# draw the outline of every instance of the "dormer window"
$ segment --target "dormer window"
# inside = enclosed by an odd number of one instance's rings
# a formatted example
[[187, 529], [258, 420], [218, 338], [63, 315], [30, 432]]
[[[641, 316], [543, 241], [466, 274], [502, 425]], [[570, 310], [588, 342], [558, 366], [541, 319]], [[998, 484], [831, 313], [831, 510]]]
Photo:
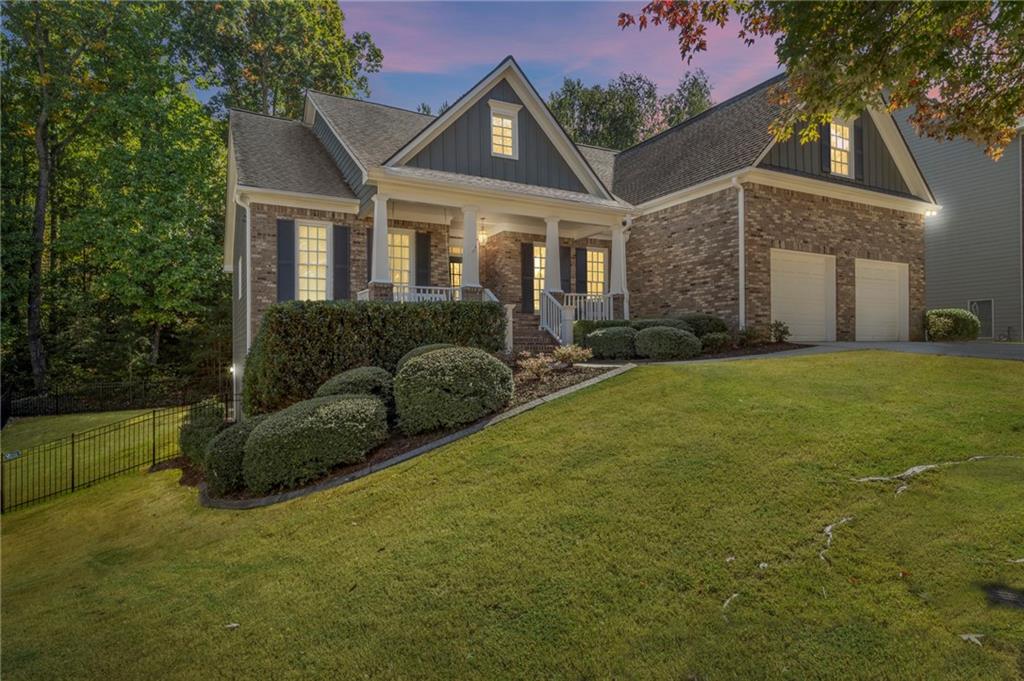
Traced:
[[830, 133], [830, 173], [853, 177], [853, 162], [852, 158], [853, 138], [853, 127], [851, 121], [841, 120], [833, 120], [829, 127]]
[[492, 155], [503, 158], [518, 159], [518, 113], [521, 106], [516, 104], [494, 100], [490, 100], [491, 130], [491, 141]]

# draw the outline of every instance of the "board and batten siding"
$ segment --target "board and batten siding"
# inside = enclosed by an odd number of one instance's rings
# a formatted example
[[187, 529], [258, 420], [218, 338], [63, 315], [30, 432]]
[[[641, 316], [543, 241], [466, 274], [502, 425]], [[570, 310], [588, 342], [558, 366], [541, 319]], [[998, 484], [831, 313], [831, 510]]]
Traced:
[[936, 215], [925, 218], [926, 278], [926, 299], [929, 308], [950, 307], [967, 308], [969, 300], [993, 299], [993, 332], [997, 338], [1010, 332], [1014, 340], [1021, 340], [1024, 328], [1022, 266], [1024, 207], [1021, 200], [1024, 168], [1021, 134], [1008, 146], [1000, 160], [994, 162], [975, 144], [961, 140], [939, 142], [930, 138], [918, 137], [906, 119], [910, 112], [902, 111], [895, 115], [905, 137], [942, 209]]
[[907, 195], [911, 193], [878, 131], [870, 115], [863, 114], [859, 117], [863, 147], [862, 179], [832, 175], [823, 168], [822, 144], [828, 144], [828, 140], [818, 140], [801, 144], [798, 131], [786, 141], [775, 143], [760, 164], [761, 167], [809, 175], [837, 183], [874, 189], [892, 193]]
[[361, 170], [355, 161], [337, 138], [318, 111], [315, 116], [312, 128], [314, 135], [318, 138], [341, 172], [346, 183], [353, 191], [363, 206], [376, 192], [376, 186], [364, 184]]
[[237, 393], [241, 391], [243, 372], [247, 351], [247, 330], [248, 326], [247, 309], [248, 284], [246, 276], [249, 267], [246, 234], [246, 209], [236, 204], [235, 217], [231, 294], [232, 306], [232, 362], [236, 377], [234, 389]]
[[586, 189], [525, 106], [518, 112], [518, 160], [493, 156], [491, 152], [490, 117], [489, 99], [524, 105], [510, 84], [503, 79], [406, 164], [410, 166], [549, 187], [585, 193]]

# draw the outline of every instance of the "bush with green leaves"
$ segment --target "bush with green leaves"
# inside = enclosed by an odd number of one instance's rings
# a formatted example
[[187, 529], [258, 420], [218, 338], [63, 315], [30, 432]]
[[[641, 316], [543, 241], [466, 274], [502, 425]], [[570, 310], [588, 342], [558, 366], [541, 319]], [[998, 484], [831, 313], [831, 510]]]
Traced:
[[179, 447], [182, 454], [187, 457], [193, 465], [202, 466], [205, 461], [205, 454], [207, 445], [224, 426], [224, 404], [217, 399], [210, 399], [196, 404], [189, 407], [179, 429]]
[[713, 332], [707, 334], [701, 338], [702, 350], [703, 354], [717, 354], [725, 352], [731, 349], [733, 345], [733, 341], [732, 337], [729, 333], [721, 332]]
[[396, 373], [401, 370], [402, 366], [409, 360], [413, 358], [436, 350], [456, 347], [455, 345], [444, 343], [435, 343], [418, 347], [411, 350], [401, 357], [396, 366]]
[[690, 325], [694, 334], [699, 337], [703, 337], [709, 333], [729, 333], [729, 327], [723, 319], [714, 315], [703, 313], [689, 313], [680, 315], [681, 319]]
[[[727, 331], [729, 329], [721, 319], [710, 315], [696, 314], [689, 314], [681, 317], [649, 318], [637, 318], [629, 320], [581, 320], [574, 322], [573, 331], [574, 343], [583, 344], [584, 339], [593, 331], [604, 328], [630, 327], [638, 331], [656, 326], [669, 327], [691, 332], [699, 336], [698, 329], [705, 333], [708, 328], [715, 330]], [[690, 322], [691, 318], [697, 321]]]
[[630, 326], [638, 332], [648, 328], [661, 327], [675, 328], [687, 332], [693, 333], [693, 328], [689, 323], [682, 319], [670, 318], [653, 318], [649, 319], [636, 319], [630, 321]]
[[632, 322], [629, 320], [579, 320], [574, 322], [573, 327], [573, 339], [575, 344], [580, 345], [584, 345], [585, 338], [596, 330], [604, 328], [630, 327]]
[[341, 373], [327, 380], [315, 393], [315, 397], [322, 397], [332, 395], [370, 395], [375, 396], [383, 402], [389, 413], [389, 417], [394, 414], [393, 378], [389, 372], [379, 367], [358, 367]]
[[312, 396], [316, 388], [332, 377], [348, 369], [364, 366], [375, 366], [393, 371], [401, 357], [415, 348], [429, 344], [442, 343], [480, 348], [492, 352], [502, 350], [505, 338], [505, 314], [500, 304], [489, 302], [432, 302], [397, 304], [386, 302], [325, 301], [290, 301], [270, 306], [264, 314], [246, 363], [243, 400], [246, 414], [273, 412]]
[[738, 332], [738, 344], [742, 347], [757, 347], [765, 345], [771, 342], [771, 332], [767, 327], [760, 325], [749, 325]]
[[513, 396], [513, 372], [507, 365], [489, 354], [479, 349], [458, 347], [438, 350], [412, 358], [404, 364], [395, 379], [395, 393], [396, 409], [401, 429], [410, 434], [455, 427], [473, 422], [506, 406]]
[[640, 357], [657, 360], [682, 360], [689, 359], [700, 354], [701, 348], [701, 341], [691, 332], [672, 327], [656, 326], [638, 331], [635, 338], [636, 354]]
[[384, 404], [373, 396], [347, 395], [320, 397], [300, 402], [268, 416], [253, 429], [245, 443], [242, 467], [245, 486], [253, 492], [264, 494], [276, 489], [286, 489], [317, 479], [337, 466], [361, 463], [370, 451], [388, 438], [387, 416]]
[[784, 343], [789, 339], [791, 332], [788, 324], [783, 321], [775, 320], [770, 323], [768, 330], [771, 342], [778, 343]]
[[216, 435], [207, 445], [205, 455], [206, 482], [208, 491], [212, 496], [221, 496], [244, 489], [244, 481], [242, 468], [245, 444], [251, 432], [268, 416], [260, 415], [244, 419], [229, 426]]
[[980, 321], [977, 316], [967, 310], [958, 308], [929, 309], [926, 313], [926, 325], [929, 340], [936, 341], [960, 341], [973, 340], [977, 338], [981, 327]]
[[628, 359], [635, 356], [635, 339], [638, 332], [633, 328], [626, 326], [614, 327], [601, 328], [587, 335], [584, 340], [584, 346], [592, 350], [594, 357], [601, 359]]

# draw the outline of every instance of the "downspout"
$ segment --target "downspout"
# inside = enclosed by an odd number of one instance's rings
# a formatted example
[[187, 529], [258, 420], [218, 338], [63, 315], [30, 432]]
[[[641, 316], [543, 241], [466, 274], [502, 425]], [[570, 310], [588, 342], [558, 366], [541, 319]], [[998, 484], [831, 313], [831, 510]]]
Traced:
[[732, 185], [737, 188], [738, 222], [738, 320], [739, 328], [743, 330], [746, 326], [745, 281], [745, 193], [743, 185], [739, 180], [739, 176], [732, 176]]
[[[251, 254], [251, 208], [249, 199], [242, 199], [240, 194], [236, 192], [235, 203], [245, 209], [246, 216], [245, 223], [245, 254], [244, 261], [245, 283], [245, 315], [246, 355], [251, 347], [251, 309], [252, 287], [251, 265], [252, 261]], [[239, 385], [239, 381], [243, 380], [244, 368], [244, 357], [243, 364], [240, 368], [232, 364], [232, 399], [236, 421], [242, 419], [242, 414]]]

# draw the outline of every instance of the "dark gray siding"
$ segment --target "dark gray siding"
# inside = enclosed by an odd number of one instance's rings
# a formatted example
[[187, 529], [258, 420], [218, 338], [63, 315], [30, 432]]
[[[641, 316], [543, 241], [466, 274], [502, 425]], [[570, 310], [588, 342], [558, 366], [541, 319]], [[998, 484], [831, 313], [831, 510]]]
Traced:
[[232, 286], [231, 294], [232, 306], [232, 362], [235, 369], [235, 390], [240, 392], [247, 349], [247, 289], [246, 274], [249, 267], [246, 236], [246, 209], [236, 205], [234, 232]]
[[411, 166], [580, 192], [587, 192], [583, 184], [570, 168], [534, 118], [525, 107], [520, 109], [517, 122], [519, 139], [518, 159], [514, 160], [492, 156], [490, 134], [490, 109], [488, 101], [492, 99], [517, 104], [524, 104], [504, 78], [458, 119], [453, 122], [433, 141], [407, 163]]
[[330, 129], [318, 112], [315, 117], [312, 129], [315, 135], [321, 142], [340, 170], [345, 181], [359, 199], [362, 205], [376, 192], [376, 186], [364, 184], [361, 171], [356, 163]]
[[967, 307], [969, 299], [993, 299], [994, 331], [996, 336], [1005, 335], [1009, 326], [1014, 339], [1020, 340], [1024, 322], [1022, 318], [1022, 223], [1024, 208], [1021, 204], [1022, 180], [1022, 135], [1008, 147], [999, 161], [992, 161], [977, 145], [961, 140], [942, 142], [918, 137], [906, 120], [908, 112], [902, 111], [895, 115], [903, 133], [942, 209], [934, 216], [925, 218], [926, 274], [926, 300], [928, 307]]
[[795, 133], [789, 140], [775, 144], [761, 162], [760, 167], [783, 170], [809, 175], [843, 184], [866, 187], [892, 193], [911, 195], [910, 191], [903, 179], [870, 116], [864, 113], [860, 118], [862, 126], [863, 162], [863, 180], [835, 176], [825, 172], [822, 166], [822, 144], [829, 141], [821, 140], [800, 144], [799, 133]]

